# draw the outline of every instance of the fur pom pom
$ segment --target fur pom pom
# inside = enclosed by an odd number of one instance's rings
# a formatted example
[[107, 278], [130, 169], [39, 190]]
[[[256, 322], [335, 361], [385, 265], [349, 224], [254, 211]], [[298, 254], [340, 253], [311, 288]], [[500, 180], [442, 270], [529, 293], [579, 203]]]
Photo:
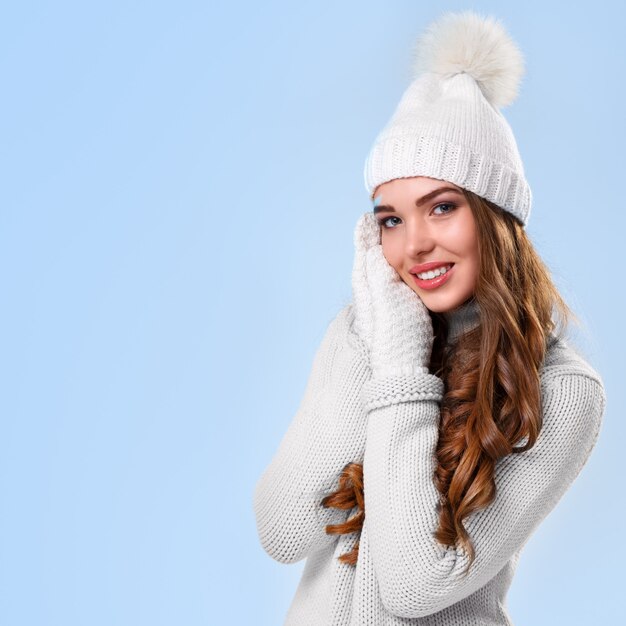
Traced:
[[482, 16], [470, 10], [458, 13], [448, 12], [430, 25], [423, 34], [417, 38], [414, 48], [413, 72], [415, 77], [425, 72], [432, 72], [444, 75], [453, 75], [464, 71], [473, 77], [479, 85], [485, 97], [496, 107], [503, 107], [512, 103], [517, 97], [520, 82], [525, 70], [523, 55], [500, 22], [491, 17]]

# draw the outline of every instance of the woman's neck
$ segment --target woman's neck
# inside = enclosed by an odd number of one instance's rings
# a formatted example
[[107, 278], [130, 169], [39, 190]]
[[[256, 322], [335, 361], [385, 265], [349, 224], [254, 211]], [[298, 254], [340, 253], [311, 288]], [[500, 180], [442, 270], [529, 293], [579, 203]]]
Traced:
[[454, 343], [461, 335], [478, 326], [480, 319], [480, 311], [478, 303], [473, 295], [469, 300], [463, 303], [456, 308], [443, 314], [448, 323], [448, 343]]

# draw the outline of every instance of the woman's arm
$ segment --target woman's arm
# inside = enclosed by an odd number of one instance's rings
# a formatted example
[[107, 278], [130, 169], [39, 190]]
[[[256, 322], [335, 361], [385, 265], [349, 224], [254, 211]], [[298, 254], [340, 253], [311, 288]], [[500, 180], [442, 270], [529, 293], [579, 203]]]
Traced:
[[306, 389], [299, 408], [271, 462], [256, 484], [254, 495], [254, 508], [260, 541], [265, 551], [274, 559], [282, 563], [293, 563], [336, 541], [338, 536], [325, 533], [325, 525], [345, 522], [351, 511], [321, 507], [320, 502], [324, 496], [336, 490], [339, 485], [339, 476], [345, 465], [354, 461], [362, 463], [365, 446], [366, 416], [361, 403], [360, 393], [364, 383], [372, 376], [365, 348], [360, 340], [350, 329], [352, 309], [349, 303], [330, 324], [315, 356]]
[[429, 373], [372, 379], [363, 388], [364, 403], [368, 411], [367, 440], [364, 462], [364, 486], [369, 545], [383, 603], [391, 613], [401, 617], [418, 618], [440, 611], [468, 596], [486, 584], [526, 542], [534, 530], [555, 506], [584, 466], [597, 439], [606, 402], [602, 381], [594, 370], [554, 367], [544, 369], [542, 376], [543, 426], [534, 447], [524, 453], [510, 455], [496, 463], [495, 476], [497, 495], [491, 505], [466, 517], [464, 524], [476, 551], [476, 558], [467, 575], [462, 576], [469, 560], [464, 551], [441, 547], [433, 537], [438, 521], [436, 507], [440, 497], [433, 481], [443, 380]]

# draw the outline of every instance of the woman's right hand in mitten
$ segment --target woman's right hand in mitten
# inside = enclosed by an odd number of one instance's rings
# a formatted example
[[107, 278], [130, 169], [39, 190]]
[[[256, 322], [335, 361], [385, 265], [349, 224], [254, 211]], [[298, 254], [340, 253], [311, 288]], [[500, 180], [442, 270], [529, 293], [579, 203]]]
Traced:
[[367, 250], [380, 243], [380, 228], [370, 211], [359, 217], [354, 233], [354, 258], [352, 274], [352, 287], [354, 311], [354, 327], [356, 332], [363, 341], [367, 349], [371, 352], [374, 327], [371, 296], [367, 280], [367, 271], [366, 264]]
[[378, 377], [427, 373], [434, 339], [432, 324], [429, 312], [419, 296], [403, 281], [401, 277], [385, 258], [380, 241], [380, 227], [372, 211], [367, 211], [358, 221], [354, 235], [355, 255], [353, 274], [353, 295], [355, 310], [355, 327], [369, 349], [373, 376]]

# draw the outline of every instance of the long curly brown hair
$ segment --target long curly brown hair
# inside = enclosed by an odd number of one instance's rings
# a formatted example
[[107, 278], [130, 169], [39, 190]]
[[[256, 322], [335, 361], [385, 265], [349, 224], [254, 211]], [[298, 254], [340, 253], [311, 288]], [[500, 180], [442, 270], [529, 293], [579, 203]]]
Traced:
[[[434, 534], [435, 539], [444, 546], [461, 546], [469, 556], [468, 571], [475, 558], [474, 548], [462, 521], [473, 512], [488, 506], [495, 499], [496, 488], [494, 474], [496, 462], [504, 456], [526, 451], [534, 445], [542, 427], [542, 414], [539, 373], [551, 334], [561, 336], [570, 320], [579, 321], [560, 295], [547, 268], [535, 250], [522, 224], [513, 215], [470, 191], [463, 190], [477, 224], [480, 269], [474, 295], [480, 309], [480, 323], [476, 328], [460, 336], [453, 345], [447, 345], [448, 323], [443, 314], [430, 312], [435, 336], [429, 370], [444, 380], [444, 394], [440, 407], [439, 434], [433, 480], [440, 494], [438, 526]], [[357, 506], [357, 512], [344, 523], [325, 526], [328, 534], [360, 533], [365, 517], [362, 463], [353, 462], [346, 465], [339, 478], [339, 488], [321, 501], [322, 506], [350, 510]], [[341, 562], [356, 565], [359, 546], [358, 540], [352, 550], [338, 557]]]

